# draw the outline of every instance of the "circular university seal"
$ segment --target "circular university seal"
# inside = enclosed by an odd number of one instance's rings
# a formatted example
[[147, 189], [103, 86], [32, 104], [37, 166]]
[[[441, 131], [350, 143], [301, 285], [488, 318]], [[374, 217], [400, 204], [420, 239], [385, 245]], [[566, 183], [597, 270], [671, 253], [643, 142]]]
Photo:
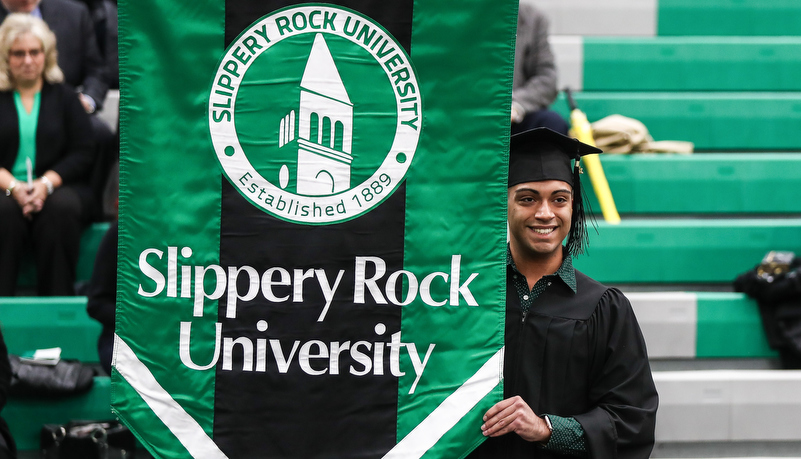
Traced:
[[254, 205], [281, 219], [304, 224], [330, 224], [355, 218], [367, 212], [391, 195], [403, 180], [417, 148], [423, 118], [420, 91], [411, 61], [400, 44], [382, 27], [360, 13], [332, 5], [307, 4], [282, 9], [263, 17], [250, 26], [229, 46], [221, 60], [213, 80], [208, 103], [209, 126], [213, 148], [228, 180]]

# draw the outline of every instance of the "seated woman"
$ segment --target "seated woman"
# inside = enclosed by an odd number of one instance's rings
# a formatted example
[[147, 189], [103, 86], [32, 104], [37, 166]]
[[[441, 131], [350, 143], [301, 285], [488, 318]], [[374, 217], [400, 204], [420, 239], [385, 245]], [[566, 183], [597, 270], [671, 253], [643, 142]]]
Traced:
[[73, 295], [81, 232], [90, 219], [93, 199], [88, 180], [94, 159], [94, 148], [90, 122], [73, 88], [61, 83], [63, 75], [56, 63], [56, 37], [42, 20], [26, 14], [9, 14], [0, 27], [0, 194], [0, 223], [0, 296], [12, 296], [15, 292], [20, 262], [28, 244], [34, 249], [37, 272], [37, 290], [39, 295]]

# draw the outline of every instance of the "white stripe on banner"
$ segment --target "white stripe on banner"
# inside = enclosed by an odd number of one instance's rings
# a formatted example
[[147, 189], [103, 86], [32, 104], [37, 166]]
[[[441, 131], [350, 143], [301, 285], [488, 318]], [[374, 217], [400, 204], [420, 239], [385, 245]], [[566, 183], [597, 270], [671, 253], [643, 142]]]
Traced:
[[447, 432], [488, 394], [497, 386], [502, 379], [504, 348], [501, 348], [469, 379], [452, 394], [448, 397], [430, 414], [391, 450], [385, 455], [383, 459], [407, 459], [420, 458], [442, 438]]
[[192, 457], [198, 459], [227, 459], [227, 457], [201, 427], [161, 386], [149, 370], [138, 358], [133, 351], [120, 337], [115, 334], [114, 355], [114, 365], [117, 370], [142, 398], [156, 415], [169, 429], [187, 450]]

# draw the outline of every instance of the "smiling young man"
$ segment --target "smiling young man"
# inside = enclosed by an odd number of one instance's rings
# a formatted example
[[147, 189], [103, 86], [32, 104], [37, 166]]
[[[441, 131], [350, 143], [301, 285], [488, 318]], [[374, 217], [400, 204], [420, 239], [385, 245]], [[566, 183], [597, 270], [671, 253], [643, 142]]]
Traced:
[[469, 457], [474, 458], [555, 458], [568, 456], [598, 458], [649, 458], [654, 442], [655, 417], [658, 401], [643, 338], [629, 302], [619, 290], [603, 286], [573, 268], [572, 257], [583, 252], [587, 239], [578, 165], [581, 156], [602, 151], [545, 128], [539, 128], [515, 135], [511, 139], [508, 190], [508, 221], [510, 238], [507, 259], [507, 296], [504, 377], [504, 399], [486, 412], [481, 430], [488, 439]]

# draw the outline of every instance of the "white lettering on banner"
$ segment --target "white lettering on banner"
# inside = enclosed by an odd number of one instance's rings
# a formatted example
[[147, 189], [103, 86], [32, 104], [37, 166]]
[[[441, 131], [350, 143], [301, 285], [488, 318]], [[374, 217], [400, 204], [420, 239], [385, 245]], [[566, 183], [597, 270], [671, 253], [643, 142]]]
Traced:
[[[401, 355], [407, 355], [416, 376], [408, 394], [414, 393], [436, 346], [433, 342], [419, 351], [417, 343], [402, 343], [400, 330], [391, 334], [389, 341], [371, 339], [354, 341], [284, 340], [269, 337], [267, 321], [259, 320], [255, 329], [264, 336], [224, 336], [222, 323], [215, 322], [214, 352], [191, 356], [192, 321], [180, 321], [178, 352], [182, 364], [193, 371], [206, 371], [219, 366], [220, 370], [262, 373], [272, 371], [282, 375], [294, 370], [310, 376], [335, 375], [400, 377], [405, 375], [400, 366]], [[346, 272], [343, 268], [332, 273], [320, 268], [297, 268], [269, 267], [261, 272], [252, 266], [193, 265], [189, 261], [194, 251], [188, 247], [169, 246], [164, 250], [149, 247], [139, 254], [139, 270], [145, 278], [138, 286], [138, 295], [148, 298], [161, 296], [185, 299], [192, 304], [193, 317], [203, 317], [206, 300], [218, 300], [228, 293], [223, 307], [226, 319], [236, 319], [238, 304], [253, 301], [259, 294], [272, 303], [302, 303], [309, 289], [318, 289], [324, 300], [317, 322], [323, 322], [336, 296]], [[448, 271], [439, 271], [420, 275], [408, 270], [388, 272], [386, 263], [382, 258], [374, 256], [355, 257], [353, 274], [354, 284], [352, 304], [364, 304], [371, 301], [379, 305], [407, 306], [419, 298], [425, 305], [437, 308], [445, 306], [479, 306], [470, 289], [470, 284], [480, 274], [471, 273], [463, 280], [461, 255], [452, 255]], [[386, 325], [379, 323], [374, 328], [378, 338], [386, 334]]]
[[[193, 316], [203, 317], [203, 307], [206, 300], [218, 300], [227, 292], [225, 307], [225, 318], [236, 319], [239, 302], [253, 301], [260, 293], [264, 298], [273, 303], [293, 302], [302, 303], [307, 288], [319, 288], [325, 301], [317, 322], [324, 321], [344, 277], [345, 270], [341, 269], [334, 273], [327, 273], [325, 269], [313, 268], [304, 269], [296, 268], [271, 267], [260, 273], [255, 267], [247, 266], [225, 268], [219, 265], [197, 266], [179, 264], [177, 247], [167, 247], [166, 276], [163, 268], [156, 268], [157, 260], [162, 260], [164, 251], [152, 248], [142, 251], [139, 257], [139, 270], [148, 280], [139, 284], [138, 295], [149, 298], [164, 294], [168, 298], [191, 298], [193, 302]], [[462, 281], [461, 255], [452, 255], [449, 271], [428, 273], [419, 280], [419, 275], [407, 270], [399, 270], [388, 274], [386, 263], [381, 257], [369, 256], [355, 257], [353, 304], [365, 304], [369, 299], [380, 305], [408, 306], [418, 298], [425, 304], [432, 307], [468, 305], [473, 307], [480, 306], [470, 290], [470, 284], [480, 273], [472, 273]], [[438, 285], [443, 292], [447, 289], [447, 296], [436, 298], [432, 292], [432, 285]], [[182, 258], [189, 259], [192, 253], [191, 248], [185, 247], [181, 251]], [[247, 279], [247, 289], [239, 292], [240, 278]], [[406, 284], [406, 293], [398, 295], [398, 286]]]
[[[191, 322], [180, 322], [179, 354], [181, 361], [187, 368], [198, 371], [211, 369], [222, 359], [221, 370], [226, 371], [261, 372], [276, 371], [280, 374], [285, 374], [295, 367], [310, 376], [350, 374], [359, 377], [370, 375], [384, 376], [386, 368], [384, 354], [385, 346], [389, 351], [388, 371], [390, 375], [397, 378], [406, 375], [400, 368], [400, 357], [404, 349], [407, 353], [415, 373], [415, 379], [408, 393], [413, 395], [436, 344], [431, 343], [423, 356], [418, 352], [415, 343], [401, 343], [401, 331], [393, 333], [389, 342], [379, 341], [333, 341], [328, 343], [314, 339], [303, 342], [296, 340], [289, 342], [273, 338], [225, 337], [221, 336], [221, 323], [215, 323], [216, 332], [214, 352], [208, 364], [201, 365], [193, 361], [190, 351], [191, 333]], [[386, 326], [380, 323], [375, 326], [375, 335], [382, 336], [386, 331]], [[262, 320], [255, 326], [259, 332], [266, 332], [268, 324]], [[234, 368], [233, 362], [235, 353], [241, 357], [242, 368]], [[275, 363], [275, 369], [270, 368], [267, 360], [271, 354]], [[350, 360], [341, 358], [349, 355]]]

